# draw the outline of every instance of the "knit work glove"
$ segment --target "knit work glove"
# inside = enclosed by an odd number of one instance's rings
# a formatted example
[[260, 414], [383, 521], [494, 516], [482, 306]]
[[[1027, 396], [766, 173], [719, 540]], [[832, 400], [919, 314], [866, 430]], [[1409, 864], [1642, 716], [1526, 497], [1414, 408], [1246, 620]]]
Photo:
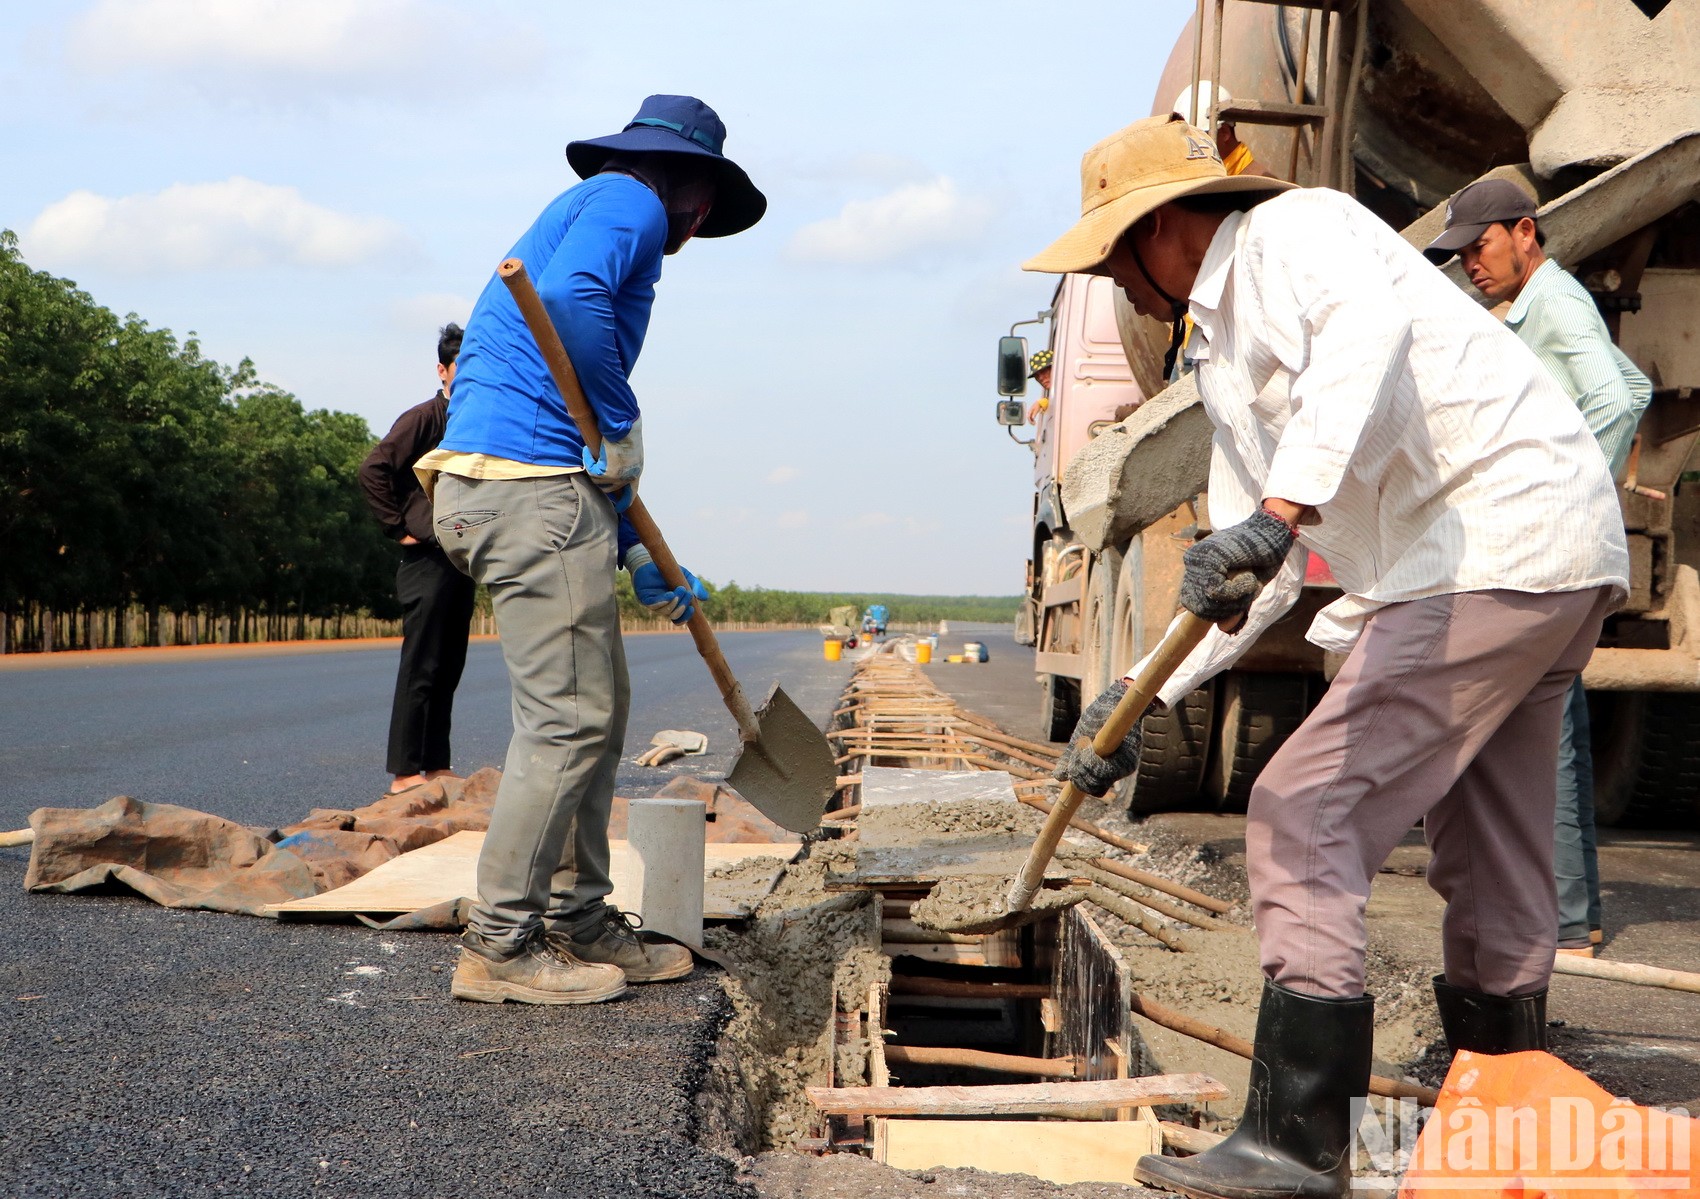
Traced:
[[[620, 440], [604, 439], [598, 453], [592, 456], [587, 446], [581, 449], [581, 462], [586, 472], [603, 491], [615, 497], [617, 510], [623, 512], [630, 503], [631, 495], [629, 489], [634, 489], [642, 472], [644, 464], [641, 418], [633, 423], [625, 438]], [[618, 496], [623, 491], [628, 493], [623, 497]]]
[[1069, 742], [1053, 773], [1055, 778], [1072, 783], [1078, 790], [1096, 797], [1103, 797], [1115, 783], [1133, 773], [1138, 768], [1142, 743], [1141, 723], [1136, 721], [1117, 749], [1107, 758], [1099, 756], [1093, 746], [1093, 741], [1129, 687], [1126, 679], [1117, 679], [1083, 711]]
[[654, 564], [648, 551], [641, 546], [634, 546], [626, 552], [626, 567], [630, 573], [636, 598], [654, 615], [680, 625], [690, 619], [694, 607], [693, 600], [705, 601], [710, 597], [702, 584], [688, 569], [681, 568], [689, 586], [668, 587], [659, 567]]
[[1184, 574], [1180, 590], [1180, 604], [1199, 617], [1214, 622], [1226, 622], [1243, 616], [1249, 609], [1262, 586], [1278, 573], [1295, 539], [1292, 529], [1281, 519], [1261, 509], [1243, 522], [1216, 532], [1187, 549], [1183, 557]]

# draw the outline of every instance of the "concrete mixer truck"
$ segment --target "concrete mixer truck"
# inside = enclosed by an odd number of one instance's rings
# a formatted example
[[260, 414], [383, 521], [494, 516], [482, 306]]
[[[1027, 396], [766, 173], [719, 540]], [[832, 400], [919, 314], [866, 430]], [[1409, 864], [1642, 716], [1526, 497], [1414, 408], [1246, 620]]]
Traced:
[[[1610, 620], [1584, 675], [1593, 719], [1597, 817], [1603, 824], [1698, 824], [1700, 813], [1700, 462], [1690, 463], [1700, 432], [1700, 1], [1602, 0], [1561, 6], [1534, 0], [1206, 0], [1178, 39], [1154, 96], [1153, 114], [1183, 103], [1197, 126], [1230, 132], [1270, 174], [1350, 192], [1419, 247], [1441, 230], [1448, 196], [1485, 176], [1511, 178], [1535, 195], [1547, 251], [1589, 288], [1617, 342], [1656, 387], [1618, 490], [1634, 569], [1630, 599]], [[1000, 421], [1036, 424], [1033, 538], [1020, 636], [1035, 646], [1047, 731], [1065, 737], [1079, 706], [1155, 644], [1177, 602], [1180, 552], [1208, 527], [1209, 424], [1188, 377], [1166, 386], [1161, 371], [1169, 330], [1136, 315], [1105, 279], [1066, 276], [1032, 340], [1052, 350], [1051, 390], [1030, 407], [1019, 402], [1027, 380], [1012, 364], [1025, 350], [1013, 327], [999, 347]], [[1325, 573], [1313, 574], [1299, 607], [1232, 670], [1173, 710], [1147, 718], [1145, 762], [1119, 795], [1137, 813], [1191, 805], [1241, 810], [1257, 772], [1320, 696], [1334, 665], [1302, 639], [1313, 614], [1335, 594]], [[1475, 296], [1456, 263], [1446, 268], [1456, 284]]]

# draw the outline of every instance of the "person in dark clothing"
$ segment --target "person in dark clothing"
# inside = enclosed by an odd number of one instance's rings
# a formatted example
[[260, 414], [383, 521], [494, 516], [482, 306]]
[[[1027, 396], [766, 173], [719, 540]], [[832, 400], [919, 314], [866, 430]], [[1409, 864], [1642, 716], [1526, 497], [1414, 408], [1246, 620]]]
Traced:
[[403, 642], [392, 710], [387, 760], [391, 795], [441, 777], [457, 777], [451, 769], [450, 734], [453, 697], [464, 667], [476, 584], [449, 562], [435, 537], [432, 506], [414, 473], [413, 464], [439, 444], [445, 430], [450, 392], [462, 339], [462, 328], [452, 323], [439, 330], [437, 372], [442, 385], [436, 396], [404, 412], [361, 465], [358, 481], [385, 534], [403, 547], [397, 571], [397, 593], [403, 608]]

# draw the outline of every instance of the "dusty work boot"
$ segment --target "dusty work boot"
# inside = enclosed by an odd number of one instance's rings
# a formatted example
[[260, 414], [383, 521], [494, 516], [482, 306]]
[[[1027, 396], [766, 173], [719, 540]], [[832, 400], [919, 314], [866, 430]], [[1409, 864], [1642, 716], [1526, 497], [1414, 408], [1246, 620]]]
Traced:
[[458, 999], [494, 1003], [506, 1001], [552, 1005], [587, 1004], [613, 999], [625, 992], [626, 978], [617, 966], [587, 963], [553, 949], [540, 932], [529, 939], [519, 951], [506, 957], [496, 955], [474, 938], [463, 935], [461, 955], [452, 979], [451, 992]]
[[1245, 1112], [1237, 1129], [1221, 1144], [1188, 1159], [1146, 1154], [1135, 1166], [1135, 1174], [1142, 1182], [1198, 1199], [1342, 1199], [1350, 1193], [1354, 1101], [1366, 1095], [1370, 1073], [1374, 998], [1334, 999], [1310, 997], [1266, 981], [1260, 1007]]
[[1498, 1054], [1547, 1049], [1546, 988], [1527, 996], [1515, 997], [1495, 996], [1452, 985], [1440, 974], [1432, 980], [1444, 1034], [1449, 1048], [1455, 1053], [1461, 1050], [1491, 1054]]
[[641, 932], [641, 918], [608, 905], [591, 924], [574, 929], [558, 928], [548, 932], [549, 943], [558, 952], [568, 953], [585, 962], [606, 963], [619, 967], [624, 973], [627, 981], [634, 984], [673, 980], [690, 974], [695, 964], [689, 948]]

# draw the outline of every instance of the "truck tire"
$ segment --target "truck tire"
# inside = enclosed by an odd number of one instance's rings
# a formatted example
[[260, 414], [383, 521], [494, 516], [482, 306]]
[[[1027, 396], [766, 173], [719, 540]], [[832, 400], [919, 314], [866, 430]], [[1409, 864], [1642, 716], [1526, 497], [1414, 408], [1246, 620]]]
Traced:
[[1309, 679], [1303, 674], [1230, 672], [1219, 683], [1216, 730], [1212, 757], [1205, 784], [1205, 795], [1214, 800], [1216, 811], [1223, 813], [1245, 813], [1253, 783], [1269, 760], [1309, 712]]
[[1055, 675], [1040, 675], [1040, 729], [1045, 739], [1052, 742], [1068, 742], [1079, 717], [1079, 685], [1077, 680]]
[[1596, 824], [1608, 826], [1633, 827], [1700, 827], [1700, 740], [1693, 735], [1700, 718], [1700, 695], [1634, 692], [1590, 692], [1591, 744], [1594, 756]]
[[1117, 579], [1123, 568], [1123, 554], [1114, 548], [1109, 548], [1089, 558], [1082, 617], [1083, 660], [1084, 670], [1080, 686], [1080, 701], [1083, 706], [1090, 703], [1114, 680], [1121, 677], [1125, 667], [1118, 667], [1115, 657], [1115, 623], [1118, 613]]
[[1149, 715], [1143, 719], [1140, 769], [1121, 784], [1118, 796], [1130, 815], [1140, 816], [1196, 806], [1209, 758], [1214, 699], [1213, 687], [1207, 686], [1188, 694], [1177, 707]]

